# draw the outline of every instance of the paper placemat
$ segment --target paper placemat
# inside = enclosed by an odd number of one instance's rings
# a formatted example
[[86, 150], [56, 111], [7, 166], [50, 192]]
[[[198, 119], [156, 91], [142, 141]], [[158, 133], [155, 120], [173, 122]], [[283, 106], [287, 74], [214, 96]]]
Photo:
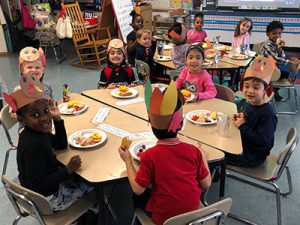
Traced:
[[93, 119], [92, 118], [92, 123], [96, 125], [100, 124], [100, 123], [104, 122], [104, 121], [108, 114], [110, 110], [110, 108], [106, 107], [101, 107], [97, 112]]
[[114, 135], [121, 137], [130, 136], [131, 133], [127, 131], [114, 126], [109, 124], [103, 123], [96, 127], [98, 128]]
[[129, 136], [129, 137], [131, 140], [138, 139], [149, 139], [156, 138], [153, 133], [152, 131], [144, 131], [146, 132], [141, 132], [131, 133]]
[[116, 103], [118, 106], [122, 106], [136, 103], [141, 102], [145, 101], [144, 100], [144, 98], [140, 97], [141, 98], [137, 98], [123, 101], [116, 102]]

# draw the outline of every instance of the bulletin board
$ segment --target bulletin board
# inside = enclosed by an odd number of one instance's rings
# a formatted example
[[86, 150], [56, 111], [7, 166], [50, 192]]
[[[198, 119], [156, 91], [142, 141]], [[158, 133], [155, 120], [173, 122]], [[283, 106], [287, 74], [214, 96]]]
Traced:
[[134, 29], [130, 26], [132, 19], [130, 15], [131, 11], [133, 10], [133, 6], [131, 0], [104, 0], [102, 10], [103, 10], [100, 23], [100, 27], [110, 27], [110, 29], [112, 37], [115, 37], [119, 35], [122, 40], [126, 45], [126, 39], [127, 35]]
[[153, 0], [151, 4], [152, 4], [152, 8], [157, 10], [158, 9], [170, 10], [170, 2], [173, 1], [177, 1], [177, 2], [179, 1], [180, 3], [180, 0]]

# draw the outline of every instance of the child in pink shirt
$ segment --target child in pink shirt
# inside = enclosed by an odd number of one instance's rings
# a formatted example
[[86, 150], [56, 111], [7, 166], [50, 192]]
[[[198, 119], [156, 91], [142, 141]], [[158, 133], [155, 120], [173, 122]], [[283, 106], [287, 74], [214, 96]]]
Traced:
[[186, 98], [187, 101], [192, 101], [192, 102], [203, 99], [207, 99], [214, 98], [217, 93], [216, 89], [212, 80], [212, 76], [205, 70], [201, 68], [203, 61], [204, 57], [204, 53], [203, 49], [199, 46], [191, 45], [187, 51], [186, 56], [186, 67], [182, 71], [179, 77], [176, 81], [176, 85], [178, 89], [183, 88], [187, 90], [192, 93], [191, 97]]
[[241, 45], [242, 44], [246, 45], [246, 50], [250, 51], [250, 45], [251, 31], [253, 27], [252, 19], [244, 17], [246, 18], [241, 19], [237, 25], [236, 30], [235, 28], [234, 34], [232, 40], [232, 47], [235, 48], [239, 48]]
[[189, 30], [187, 34], [187, 38], [188, 38], [187, 42], [190, 44], [197, 43], [195, 42], [200, 42], [202, 43], [205, 39], [207, 37], [207, 33], [202, 29], [204, 23], [203, 22], [203, 13], [200, 12], [200, 13], [195, 14], [194, 19], [194, 29]]

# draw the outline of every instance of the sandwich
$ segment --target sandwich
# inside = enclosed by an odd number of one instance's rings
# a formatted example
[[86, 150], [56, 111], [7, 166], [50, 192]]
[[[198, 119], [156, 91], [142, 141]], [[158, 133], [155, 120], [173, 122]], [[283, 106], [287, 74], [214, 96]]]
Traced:
[[132, 140], [128, 139], [130, 138], [126, 136], [126, 137], [123, 138], [121, 144], [121, 148], [124, 149], [129, 149], [130, 146], [132, 142]]

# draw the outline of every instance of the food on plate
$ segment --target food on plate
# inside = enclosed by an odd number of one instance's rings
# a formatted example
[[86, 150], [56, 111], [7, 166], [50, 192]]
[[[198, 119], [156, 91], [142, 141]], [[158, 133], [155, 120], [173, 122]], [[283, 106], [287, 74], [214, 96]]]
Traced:
[[137, 157], [141, 157], [142, 153], [146, 151], [147, 150], [145, 145], [142, 145], [138, 150], [136, 153]]
[[207, 43], [203, 43], [202, 46], [202, 48], [208, 48], [208, 47]]
[[122, 140], [121, 144], [121, 148], [124, 149], [129, 149], [130, 146], [132, 142], [132, 140], [128, 138], [130, 137], [124, 137]]
[[217, 112], [216, 111], [212, 111], [211, 113], [210, 111], [210, 117], [211, 119], [216, 120], [217, 118]]
[[90, 136], [86, 136], [81, 134], [75, 137], [74, 139], [76, 143], [77, 144], [81, 146], [87, 146], [92, 145], [98, 143], [102, 140], [102, 136], [98, 133], [97, 132], [93, 132]]
[[231, 55], [231, 58], [236, 59], [246, 59], [249, 57], [246, 55], [238, 54], [235, 54]]
[[213, 59], [216, 53], [210, 53], [206, 55], [206, 58], [212, 59], [212, 57]]
[[183, 89], [182, 88], [181, 93], [182, 93], [184, 97], [188, 98], [191, 97], [191, 92], [187, 90]]
[[133, 94], [130, 90], [129, 92], [129, 88], [126, 86], [122, 86], [124, 85], [120, 86], [119, 87], [119, 92], [120, 90], [119, 95], [122, 96], [131, 96]]
[[203, 113], [193, 114], [191, 117], [192, 120], [196, 122], [206, 123], [213, 122], [210, 120], [217, 120], [217, 113], [216, 111], [212, 111], [212, 112]]
[[71, 101], [67, 103], [68, 109], [73, 109], [73, 112], [75, 112], [83, 109], [85, 105], [84, 103], [77, 100], [73, 100], [75, 101]]

